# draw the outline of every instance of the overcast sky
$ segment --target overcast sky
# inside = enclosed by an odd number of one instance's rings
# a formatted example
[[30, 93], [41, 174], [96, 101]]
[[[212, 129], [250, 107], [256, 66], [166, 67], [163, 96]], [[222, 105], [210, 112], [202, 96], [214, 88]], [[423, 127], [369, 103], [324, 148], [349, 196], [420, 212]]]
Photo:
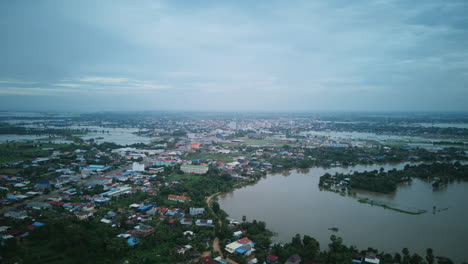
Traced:
[[468, 111], [468, 1], [460, 0], [408, 1], [366, 0], [282, 1], [114, 1], [32, 1], [0, 1], [0, 110], [66, 110], [71, 111], [128, 110], [309, 111]]

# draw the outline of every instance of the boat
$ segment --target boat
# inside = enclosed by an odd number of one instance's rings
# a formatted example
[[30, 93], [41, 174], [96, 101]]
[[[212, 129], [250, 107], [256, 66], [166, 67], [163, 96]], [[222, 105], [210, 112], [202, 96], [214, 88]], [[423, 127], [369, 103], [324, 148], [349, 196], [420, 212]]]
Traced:
[[336, 227], [330, 227], [332, 228], [327, 228], [330, 230], [336, 232], [337, 232], [340, 230]]

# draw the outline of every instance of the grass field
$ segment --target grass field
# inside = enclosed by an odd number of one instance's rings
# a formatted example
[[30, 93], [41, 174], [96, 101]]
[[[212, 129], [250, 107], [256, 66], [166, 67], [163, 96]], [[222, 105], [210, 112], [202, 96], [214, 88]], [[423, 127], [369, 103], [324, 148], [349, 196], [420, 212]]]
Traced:
[[237, 153], [233, 153], [231, 154], [208, 154], [204, 155], [200, 154], [193, 154], [186, 157], [186, 159], [190, 159], [188, 160], [195, 159], [210, 160], [214, 160], [222, 162], [231, 162], [233, 161], [233, 157], [241, 155]]
[[8, 143], [4, 144], [0, 144], [0, 163], [5, 163], [31, 159], [42, 156], [48, 156], [48, 151], [42, 149], [47, 148], [60, 149], [64, 148], [68, 146], [68, 144], [58, 144], [42, 143], [36, 146], [29, 143]]
[[258, 145], [263, 146], [261, 145], [266, 145], [274, 143], [274, 139], [268, 138], [264, 139], [248, 139], [243, 142], [242, 143], [242, 144], [247, 145]]

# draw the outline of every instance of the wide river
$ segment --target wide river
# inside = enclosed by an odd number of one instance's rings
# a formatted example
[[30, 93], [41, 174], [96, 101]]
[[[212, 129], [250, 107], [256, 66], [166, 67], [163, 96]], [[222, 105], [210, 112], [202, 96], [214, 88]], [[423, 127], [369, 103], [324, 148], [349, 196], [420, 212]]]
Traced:
[[[266, 221], [268, 228], [277, 233], [273, 240], [288, 243], [295, 234], [310, 235], [319, 241], [322, 249], [327, 248], [332, 234], [342, 237], [345, 245], [354, 245], [361, 249], [372, 247], [390, 253], [400, 252], [405, 247], [409, 248], [411, 253], [415, 252], [425, 257], [426, 248], [433, 248], [436, 256], [446, 256], [457, 262], [468, 261], [468, 182], [451, 183], [443, 190], [433, 192], [431, 183], [413, 179], [412, 184], [399, 187], [395, 194], [383, 195], [361, 191], [358, 195], [367, 197], [401, 207], [424, 209], [427, 213], [416, 215], [402, 213], [376, 206], [360, 203], [354, 198], [342, 196], [336, 193], [319, 190], [318, 184], [320, 176], [326, 173], [348, 173], [352, 171], [378, 170], [382, 167], [386, 169], [402, 169], [406, 163], [396, 164], [327, 168], [313, 168], [305, 172], [296, 170], [281, 174], [271, 174], [260, 180], [257, 184], [241, 188], [222, 195], [219, 201], [221, 208], [227, 212], [232, 219], [241, 220], [244, 215], [250, 220]], [[331, 227], [339, 227], [337, 234], [327, 229]], [[433, 213], [433, 205], [438, 209]]]

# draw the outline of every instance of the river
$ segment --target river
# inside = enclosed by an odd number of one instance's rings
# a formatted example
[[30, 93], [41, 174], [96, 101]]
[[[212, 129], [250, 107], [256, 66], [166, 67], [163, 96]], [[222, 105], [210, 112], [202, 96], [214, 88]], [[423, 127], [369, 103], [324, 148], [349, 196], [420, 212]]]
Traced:
[[[244, 187], [222, 195], [219, 201], [221, 208], [228, 213], [230, 217], [239, 220], [245, 215], [249, 221], [254, 219], [266, 222], [268, 228], [277, 233], [273, 240], [281, 242], [289, 242], [296, 233], [310, 235], [319, 241], [322, 249], [326, 249], [332, 234], [342, 237], [346, 245], [354, 245], [361, 249], [371, 247], [391, 253], [400, 252], [405, 247], [409, 248], [411, 253], [415, 253], [425, 256], [426, 247], [434, 248], [435, 255], [447, 256], [457, 262], [468, 261], [468, 253], [466, 245], [468, 237], [468, 182], [451, 183], [443, 190], [434, 192], [430, 183], [415, 179], [411, 185], [402, 186], [392, 195], [383, 195], [367, 192], [359, 192], [359, 196], [364, 196], [398, 206], [423, 209], [429, 212], [419, 215], [412, 215], [398, 212], [367, 204], [360, 203], [354, 198], [342, 196], [336, 193], [319, 190], [318, 184], [320, 176], [326, 173], [348, 173], [352, 171], [377, 170], [382, 167], [386, 169], [402, 169], [406, 163], [396, 164], [327, 168], [313, 168], [305, 172], [296, 170], [281, 174], [270, 174], [254, 185]], [[439, 209], [449, 209], [434, 213], [432, 209], [434, 205]], [[327, 229], [331, 227], [339, 227], [337, 234]]]

